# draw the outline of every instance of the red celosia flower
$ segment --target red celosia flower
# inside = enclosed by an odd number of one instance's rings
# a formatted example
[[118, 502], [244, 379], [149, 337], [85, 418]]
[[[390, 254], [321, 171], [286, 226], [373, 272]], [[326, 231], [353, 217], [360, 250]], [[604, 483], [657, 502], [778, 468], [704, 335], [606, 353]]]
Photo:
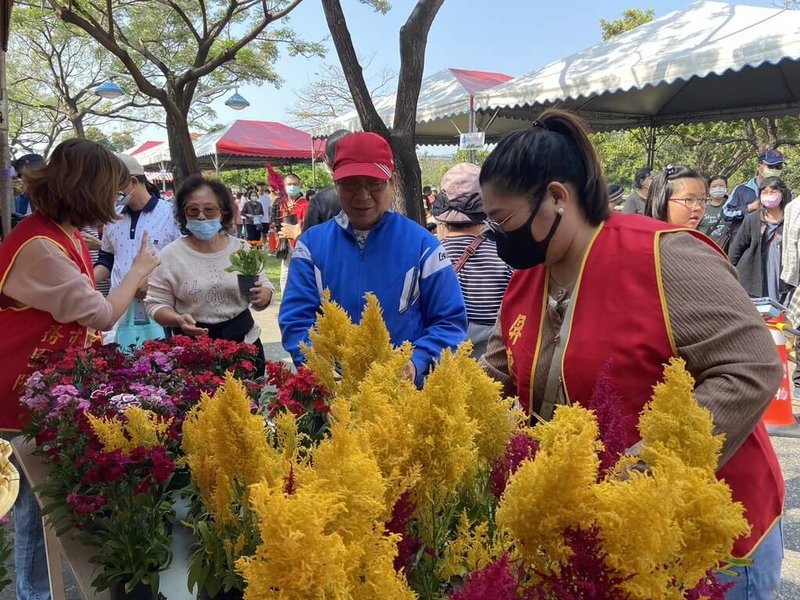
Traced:
[[619, 576], [605, 564], [600, 538], [600, 528], [594, 527], [588, 530], [580, 529], [567, 529], [564, 534], [565, 545], [570, 549], [572, 554], [566, 565], [561, 566], [559, 572], [552, 571], [538, 574], [543, 578], [539, 584], [528, 591], [532, 600], [548, 600], [555, 597], [561, 600], [626, 600], [631, 597], [619, 587], [626, 579]]
[[469, 575], [465, 582], [464, 590], [451, 594], [451, 600], [517, 600], [517, 582], [513, 574], [508, 554], [504, 554], [499, 560]]
[[529, 436], [523, 433], [518, 433], [511, 437], [507, 445], [503, 458], [496, 461], [493, 467], [490, 477], [492, 493], [496, 498], [500, 498], [505, 490], [509, 478], [519, 467], [523, 461], [534, 458], [538, 448], [538, 443]]
[[152, 448], [151, 460], [153, 465], [152, 470], [154, 480], [158, 483], [162, 483], [168, 479], [174, 472], [175, 466], [166, 449], [162, 446], [157, 446]]
[[621, 398], [614, 388], [611, 378], [611, 370], [612, 362], [609, 358], [603, 366], [598, 376], [588, 407], [595, 412], [601, 440], [605, 448], [600, 454], [601, 467], [598, 475], [602, 478], [603, 473], [615, 465], [628, 446], [628, 435], [631, 417], [622, 415], [618, 408], [621, 402]]
[[698, 583], [696, 587], [686, 593], [685, 596], [686, 600], [725, 600], [726, 593], [735, 586], [735, 582], [722, 583], [714, 573], [709, 571], [703, 579]]
[[409, 566], [412, 558], [420, 548], [422, 544], [421, 540], [408, 534], [408, 524], [417, 506], [411, 501], [411, 497], [409, 493], [405, 491], [394, 505], [390, 521], [386, 523], [386, 530], [391, 533], [401, 534], [403, 537], [397, 544], [398, 553], [394, 560], [394, 569], [399, 572], [402, 569]]
[[293, 495], [297, 489], [297, 485], [294, 472], [293, 465], [290, 465], [290, 469], [289, 473], [285, 479], [284, 493], [288, 495]]

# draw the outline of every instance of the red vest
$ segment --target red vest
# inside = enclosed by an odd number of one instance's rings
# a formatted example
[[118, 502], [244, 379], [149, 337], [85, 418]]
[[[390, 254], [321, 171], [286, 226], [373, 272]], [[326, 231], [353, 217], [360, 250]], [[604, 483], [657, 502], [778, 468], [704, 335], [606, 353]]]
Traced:
[[[573, 294], [574, 310], [563, 359], [563, 377], [566, 394], [572, 403], [588, 403], [601, 368], [611, 359], [611, 379], [621, 398], [621, 413], [637, 417], [629, 421], [635, 424], [644, 405], [651, 398], [653, 386], [663, 379], [663, 365], [677, 353], [662, 291], [660, 269], [656, 252], [661, 234], [676, 230], [666, 224], [641, 217], [612, 215], [597, 233], [590, 246]], [[750, 537], [738, 539], [734, 546], [734, 557], [747, 556], [780, 516], [783, 508], [784, 486], [779, 464], [763, 424], [759, 425], [717, 474], [731, 486], [734, 499], [743, 503], [752, 531]], [[533, 405], [534, 366], [538, 361], [539, 335], [546, 313], [548, 271], [544, 266], [515, 272], [508, 287], [501, 310], [501, 324], [512, 376], [516, 382], [520, 400], [528, 412]], [[641, 438], [634, 424], [628, 435], [628, 446], [634, 445]], [[695, 234], [701, 239], [718, 249], [702, 235]]]
[[[50, 313], [30, 307], [17, 307], [11, 299], [2, 295], [3, 286], [16, 257], [26, 244], [35, 239], [45, 239], [55, 244], [94, 282], [91, 256], [78, 231], [73, 238], [51, 221], [36, 212], [21, 222], [0, 245], [0, 332], [0, 354], [3, 358], [3, 368], [0, 372], [0, 430], [20, 430], [22, 410], [19, 401], [26, 380], [33, 370], [31, 360], [51, 351], [62, 350], [72, 346], [86, 346], [88, 334], [87, 328], [77, 323], [62, 324], [57, 322]], [[75, 246], [75, 239], [80, 243], [80, 253]]]

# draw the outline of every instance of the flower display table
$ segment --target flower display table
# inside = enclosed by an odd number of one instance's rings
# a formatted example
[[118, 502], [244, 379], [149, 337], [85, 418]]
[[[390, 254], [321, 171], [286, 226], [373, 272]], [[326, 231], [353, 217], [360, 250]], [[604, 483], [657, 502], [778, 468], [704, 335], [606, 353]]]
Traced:
[[[64, 582], [62, 576], [62, 560], [66, 562], [83, 597], [88, 600], [111, 600], [108, 591], [98, 592], [91, 585], [96, 566], [91, 563], [90, 559], [95, 550], [88, 547], [75, 538], [71, 531], [56, 537], [54, 530], [43, 520], [47, 557], [50, 574], [51, 595], [53, 600], [65, 600]], [[190, 600], [196, 596], [187, 589], [187, 572], [191, 545], [194, 540], [190, 532], [179, 524], [186, 514], [186, 505], [177, 505], [176, 509], [178, 524], [173, 528], [172, 551], [173, 560], [169, 568], [161, 573], [160, 592], [169, 600]], [[36, 445], [16, 437], [11, 444], [22, 471], [33, 488], [47, 481], [47, 468], [40, 457], [34, 454]], [[37, 493], [37, 499], [42, 507], [42, 501]]]

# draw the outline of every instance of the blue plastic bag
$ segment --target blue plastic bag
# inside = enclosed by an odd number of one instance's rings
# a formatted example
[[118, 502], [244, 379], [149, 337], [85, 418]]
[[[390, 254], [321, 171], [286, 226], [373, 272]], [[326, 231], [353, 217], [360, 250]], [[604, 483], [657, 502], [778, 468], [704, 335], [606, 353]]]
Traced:
[[164, 328], [148, 318], [141, 300], [134, 300], [118, 326], [116, 334], [116, 342], [123, 351], [130, 352], [141, 346], [146, 341], [156, 339], [164, 339], [166, 336]]

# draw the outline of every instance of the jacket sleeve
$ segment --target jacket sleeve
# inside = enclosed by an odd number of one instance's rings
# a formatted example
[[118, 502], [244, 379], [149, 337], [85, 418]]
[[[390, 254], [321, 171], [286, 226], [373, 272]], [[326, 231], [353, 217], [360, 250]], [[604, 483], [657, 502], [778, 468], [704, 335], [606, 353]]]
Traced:
[[748, 215], [747, 205], [743, 205], [743, 199], [742, 188], [745, 186], [739, 185], [733, 191], [731, 195], [723, 206], [723, 215], [727, 220], [738, 221], [743, 219]]
[[467, 339], [467, 324], [466, 311], [463, 297], [454, 268], [443, 247], [439, 245], [428, 248], [420, 267], [420, 298], [425, 330], [425, 334], [413, 342], [412, 361], [416, 369], [415, 385], [420, 386], [433, 363], [438, 359], [442, 351], [447, 348], [454, 349]]
[[782, 258], [781, 263], [782, 267], [781, 276], [781, 280], [791, 286], [797, 287], [798, 283], [798, 244], [800, 241], [800, 228], [795, 214], [796, 208], [794, 202], [789, 202], [784, 209], [784, 223], [782, 247]]
[[319, 199], [320, 192], [313, 197], [309, 201], [305, 217], [302, 222], [302, 231], [304, 232], [311, 227], [322, 222], [321, 216], [321, 203]]
[[750, 245], [751, 241], [751, 220], [746, 220], [739, 229], [731, 245], [729, 252], [729, 258], [732, 265], [736, 266], [747, 249]]
[[286, 288], [283, 292], [278, 319], [284, 349], [290, 354], [295, 365], [300, 366], [305, 362], [300, 347], [301, 343], [309, 344], [309, 330], [315, 324], [317, 313], [321, 306], [320, 293], [317, 287], [313, 257], [307, 245], [308, 237], [304, 235], [299, 238], [290, 262], [288, 278]]

